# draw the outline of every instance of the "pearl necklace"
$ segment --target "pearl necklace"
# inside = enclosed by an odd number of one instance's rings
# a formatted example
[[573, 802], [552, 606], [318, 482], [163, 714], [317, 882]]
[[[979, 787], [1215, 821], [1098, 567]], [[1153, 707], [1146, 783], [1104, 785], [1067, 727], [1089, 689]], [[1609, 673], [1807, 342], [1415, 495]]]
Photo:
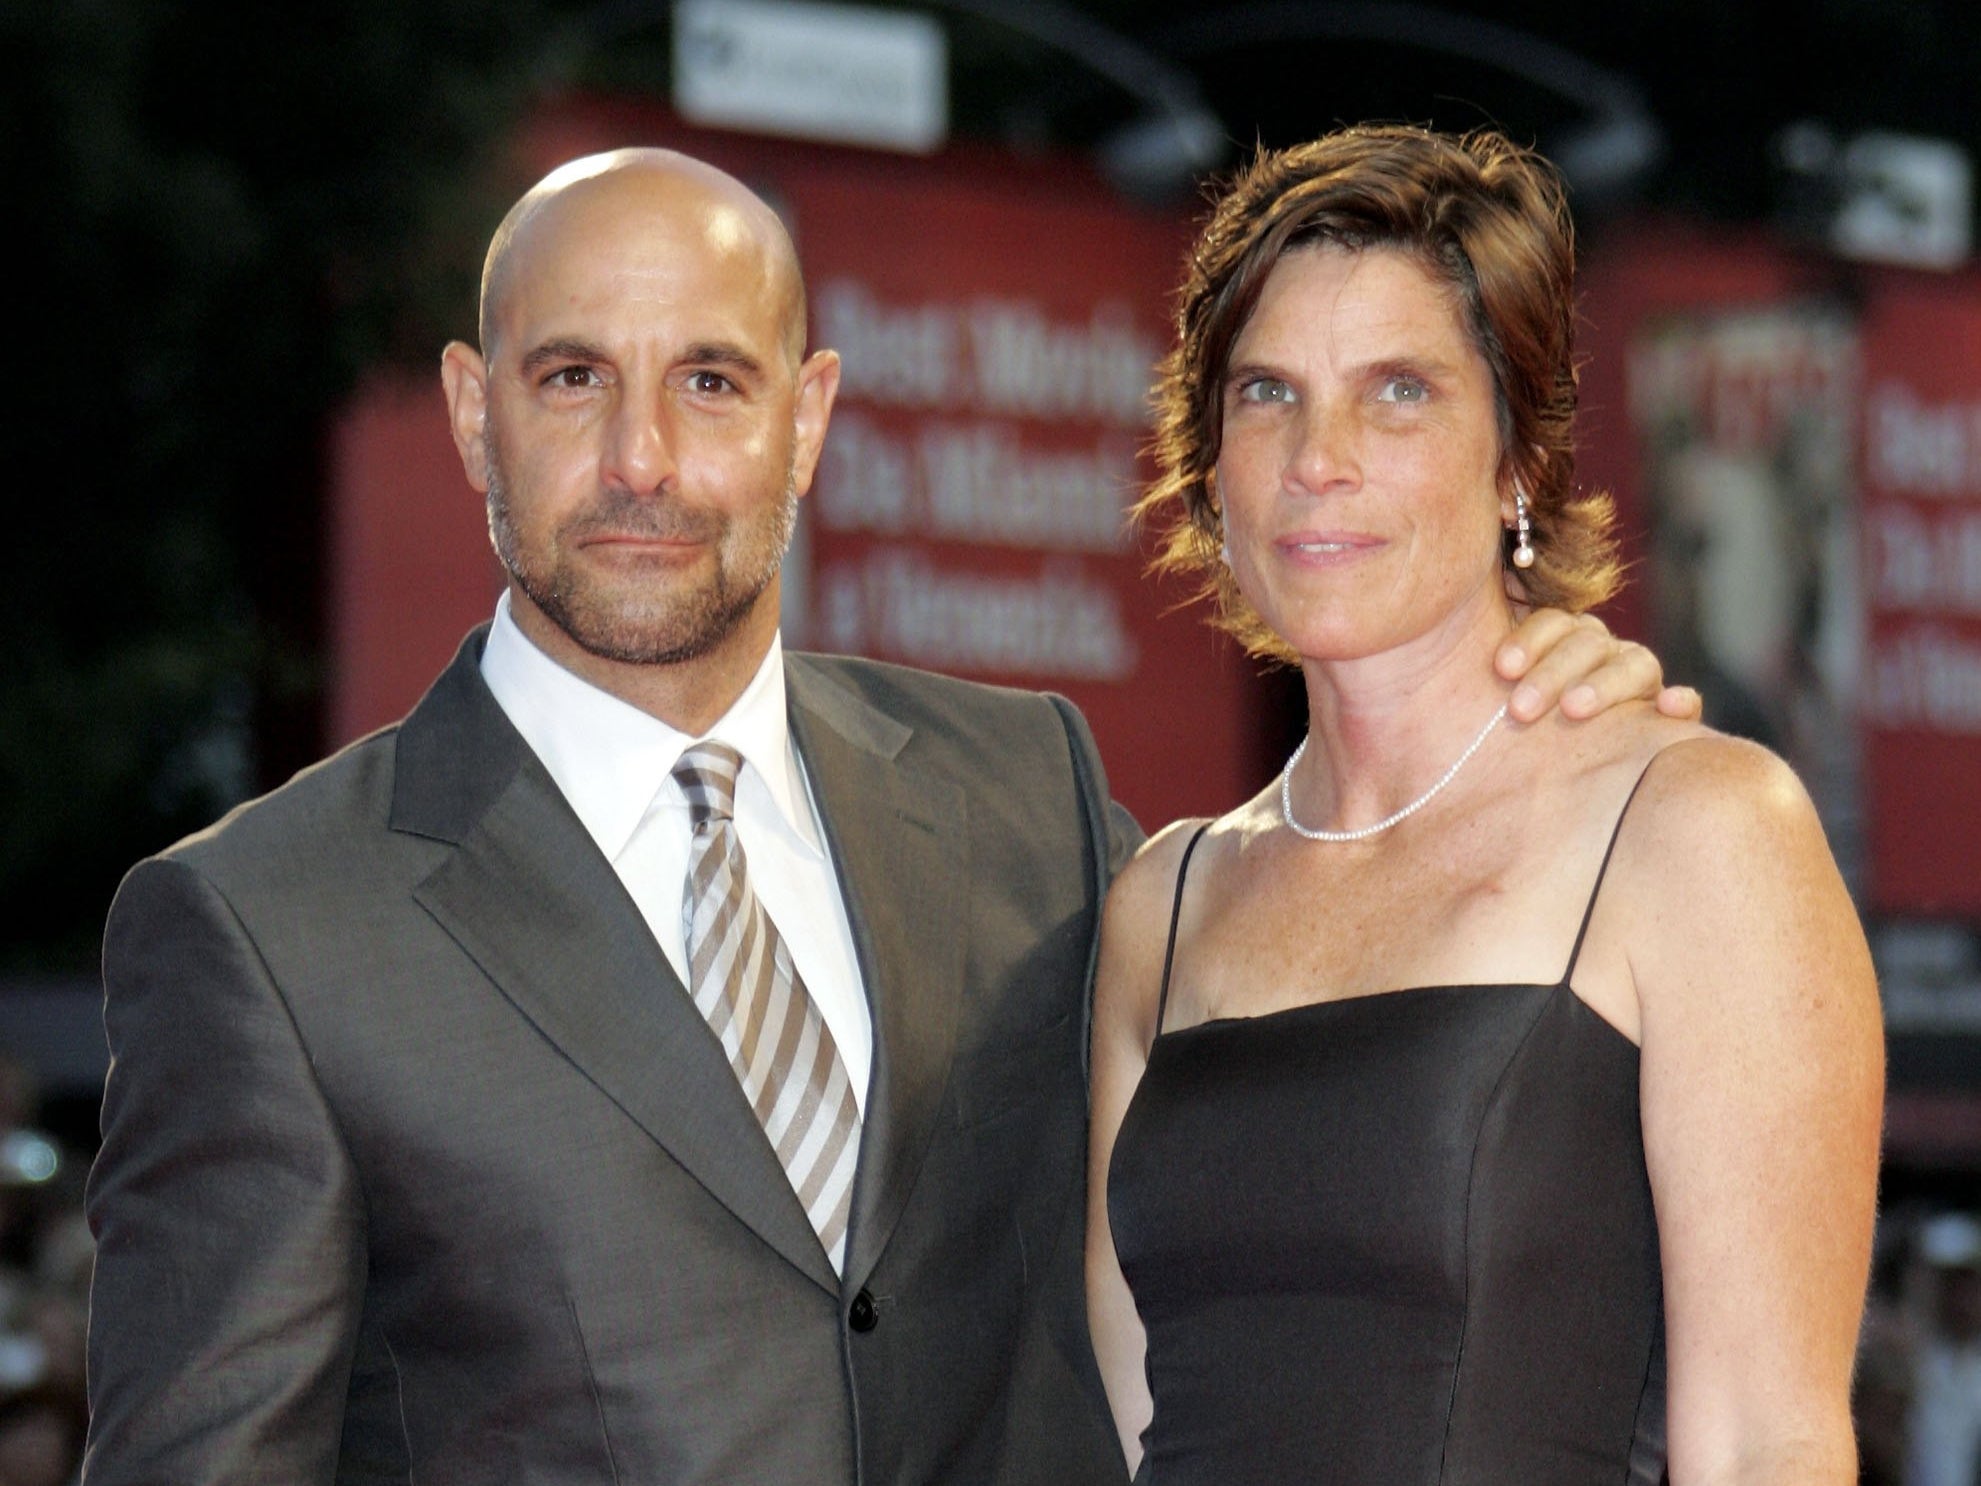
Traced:
[[1283, 820], [1290, 829], [1308, 840], [1332, 842], [1350, 842], [1365, 839], [1391, 828], [1422, 808], [1447, 787], [1507, 714], [1507, 705], [1502, 704], [1471, 743], [1443, 775], [1420, 796], [1384, 819], [1368, 826], [1353, 830], [1335, 831], [1305, 827], [1296, 820], [1292, 809], [1290, 783], [1292, 772], [1304, 753], [1311, 735], [1299, 744], [1283, 768], [1280, 783], [1280, 801]]

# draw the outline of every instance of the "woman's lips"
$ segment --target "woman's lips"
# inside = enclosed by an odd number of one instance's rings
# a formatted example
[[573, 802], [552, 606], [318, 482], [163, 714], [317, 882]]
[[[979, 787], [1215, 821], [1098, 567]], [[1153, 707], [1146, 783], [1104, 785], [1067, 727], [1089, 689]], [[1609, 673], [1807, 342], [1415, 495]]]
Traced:
[[1350, 560], [1370, 553], [1385, 545], [1383, 539], [1364, 533], [1332, 531], [1291, 533], [1276, 540], [1276, 546], [1289, 556], [1310, 561], [1333, 561]]

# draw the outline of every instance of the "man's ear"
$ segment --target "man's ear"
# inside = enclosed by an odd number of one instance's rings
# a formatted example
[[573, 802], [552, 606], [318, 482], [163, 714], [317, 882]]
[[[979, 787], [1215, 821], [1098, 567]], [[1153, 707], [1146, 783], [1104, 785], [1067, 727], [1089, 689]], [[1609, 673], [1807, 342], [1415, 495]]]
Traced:
[[481, 352], [461, 341], [451, 341], [442, 354], [442, 381], [448, 405], [452, 434], [470, 486], [485, 495], [489, 488], [486, 422], [487, 400], [487, 367]]
[[794, 490], [801, 496], [808, 493], [814, 477], [840, 381], [840, 357], [836, 351], [822, 349], [809, 356], [799, 368], [795, 415], [796, 438], [793, 463]]

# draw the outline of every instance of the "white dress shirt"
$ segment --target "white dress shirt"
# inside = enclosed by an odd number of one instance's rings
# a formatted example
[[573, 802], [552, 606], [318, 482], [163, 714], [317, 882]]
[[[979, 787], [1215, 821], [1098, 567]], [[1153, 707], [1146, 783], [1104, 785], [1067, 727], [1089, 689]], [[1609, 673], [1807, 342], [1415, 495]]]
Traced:
[[774, 638], [761, 666], [732, 708], [700, 738], [691, 737], [574, 675], [543, 653], [515, 626], [507, 592], [501, 597], [481, 661], [481, 673], [496, 700], [543, 764], [625, 886], [685, 987], [688, 976], [682, 913], [691, 831], [687, 801], [670, 773], [685, 749], [710, 738], [735, 748], [745, 761], [736, 788], [735, 824], [747, 860], [750, 885], [790, 950], [795, 966], [835, 1041], [864, 1116], [872, 1059], [872, 1025], [843, 898], [802, 763], [789, 735], [781, 638]]

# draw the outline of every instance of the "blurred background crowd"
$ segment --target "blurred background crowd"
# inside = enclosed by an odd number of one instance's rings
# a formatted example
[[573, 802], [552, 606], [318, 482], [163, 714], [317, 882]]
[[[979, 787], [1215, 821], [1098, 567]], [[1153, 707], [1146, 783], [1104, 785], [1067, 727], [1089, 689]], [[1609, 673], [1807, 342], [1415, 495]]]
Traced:
[[22, 360], [0, 405], [16, 473], [0, 683], [0, 1486], [58, 1486], [76, 1471], [89, 1249], [80, 1206], [104, 1058], [92, 968], [104, 910], [126, 866], [407, 707], [497, 591], [478, 508], [452, 459], [433, 374], [443, 340], [472, 336], [479, 252], [506, 203], [557, 160], [620, 143], [673, 143], [740, 173], [787, 214], [811, 279], [814, 339], [846, 355], [846, 390], [792, 562], [786, 629], [796, 640], [1069, 693], [1092, 717], [1117, 791], [1146, 824], [1230, 805], [1276, 768], [1299, 718], [1285, 678], [1258, 674], [1142, 577], [1146, 551], [1119, 523], [1139, 476], [1147, 378], [1204, 180], [1245, 154], [1365, 118], [1502, 129], [1554, 157], [1569, 180], [1583, 256], [1583, 479], [1617, 494], [1634, 580], [1607, 617], [1707, 693], [1708, 720], [1780, 749], [1807, 778], [1870, 929], [1886, 1002], [1892, 1069], [1879, 1259], [1859, 1381], [1865, 1482], [1981, 1486], [1981, 272], [1973, 259], [1974, 163], [1981, 144], [1981, 9], [1961, 0], [1621, 1], [951, 0], [855, 6], [782, 0], [366, 0], [243, 8], [199, 0], [51, 0], [0, 8], [0, 125], [18, 277], [8, 316]]

